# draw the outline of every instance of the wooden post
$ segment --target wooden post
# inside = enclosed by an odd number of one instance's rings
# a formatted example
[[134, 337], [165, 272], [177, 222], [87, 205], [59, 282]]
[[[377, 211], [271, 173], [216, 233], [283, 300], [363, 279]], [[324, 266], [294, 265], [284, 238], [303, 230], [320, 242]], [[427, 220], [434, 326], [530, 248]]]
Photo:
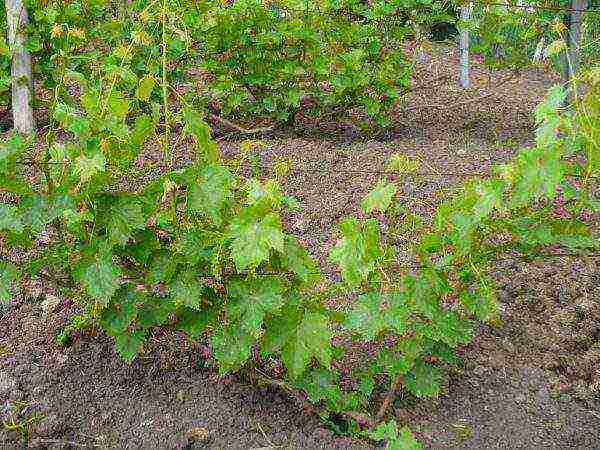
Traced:
[[570, 11], [567, 21], [566, 39], [565, 39], [567, 47], [564, 57], [563, 80], [567, 90], [566, 106], [570, 106], [577, 97], [577, 83], [576, 78], [579, 72], [581, 65], [582, 26], [584, 13], [588, 8], [588, 0], [571, 0]]
[[588, 7], [588, 0], [572, 0], [571, 11], [568, 31], [569, 35], [568, 46], [569, 50], [569, 76], [571, 78], [577, 75], [579, 71], [581, 63], [581, 53], [582, 31], [583, 16]]
[[28, 23], [28, 17], [26, 8], [23, 0], [5, 0], [5, 4], [7, 16], [8, 40], [9, 47], [12, 53], [12, 65], [11, 69], [12, 85], [12, 111], [14, 128], [18, 133], [26, 135], [31, 135], [35, 130], [32, 106], [33, 99], [31, 57], [25, 46], [27, 38], [26, 35], [26, 27]]
[[[460, 64], [460, 76], [459, 83], [462, 88], [470, 88], [470, 82], [469, 47], [469, 30], [463, 26], [462, 26], [460, 30], [459, 44]], [[461, 6], [460, 15], [460, 21], [465, 22], [471, 18], [472, 3], [468, 3], [468, 4]]]

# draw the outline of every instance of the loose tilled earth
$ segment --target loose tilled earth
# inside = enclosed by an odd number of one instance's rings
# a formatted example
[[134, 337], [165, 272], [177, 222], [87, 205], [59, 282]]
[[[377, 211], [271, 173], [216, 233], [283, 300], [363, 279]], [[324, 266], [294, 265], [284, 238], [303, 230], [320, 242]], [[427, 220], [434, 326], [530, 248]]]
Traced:
[[[23, 298], [0, 316], [0, 401], [8, 398], [28, 404], [42, 403], [48, 410], [47, 418], [32, 428], [29, 442], [19, 442], [15, 433], [0, 430], [0, 448], [135, 448], [148, 449], [193, 448], [226, 449], [367, 449], [376, 447], [362, 440], [336, 436], [283, 392], [234, 377], [219, 378], [184, 336], [160, 336], [131, 367], [120, 360], [105, 335], [86, 335], [67, 348], [56, 347], [53, 335], [77, 310], [68, 299], [50, 308], [43, 301], [46, 294], [54, 292], [52, 285], [31, 283], [29, 298]], [[496, 276], [501, 286], [501, 324], [483, 327], [474, 342], [463, 350], [466, 364], [448, 375], [442, 396], [424, 402], [399, 393], [392, 410], [398, 421], [409, 424], [428, 449], [600, 449], [600, 257], [583, 258], [566, 257], [528, 264], [512, 259], [499, 263]], [[556, 79], [539, 69], [511, 77], [510, 73], [492, 72], [475, 65], [473, 90], [467, 93], [455, 89], [456, 55], [445, 46], [430, 52], [415, 74], [415, 84], [421, 87], [397, 110], [395, 131], [377, 140], [364, 139], [353, 126], [321, 125], [317, 132], [292, 135], [274, 133], [255, 149], [265, 169], [282, 160], [293, 163], [294, 170], [282, 179], [287, 193], [299, 199], [304, 211], [286, 217], [286, 228], [300, 238], [325, 268], [334, 225], [348, 214], [359, 214], [359, 201], [382, 175], [355, 173], [359, 171], [383, 171], [388, 157], [395, 152], [421, 157], [432, 177], [398, 180], [400, 201], [425, 214], [444, 190], [465, 178], [457, 173], [487, 171], [492, 163], [507, 161], [519, 146], [531, 143], [533, 136], [532, 110]], [[223, 156], [232, 156], [240, 150], [239, 142], [222, 140]]]

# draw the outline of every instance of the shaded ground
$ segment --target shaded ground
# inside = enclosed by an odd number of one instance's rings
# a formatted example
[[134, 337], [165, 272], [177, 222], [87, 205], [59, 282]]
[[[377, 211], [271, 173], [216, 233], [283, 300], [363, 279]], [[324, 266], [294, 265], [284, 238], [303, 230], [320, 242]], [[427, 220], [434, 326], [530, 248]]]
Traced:
[[60, 350], [52, 343], [54, 334], [73, 312], [66, 308], [48, 318], [37, 306], [24, 306], [0, 320], [1, 339], [9, 356], [3, 359], [1, 369], [19, 381], [12, 394], [47, 404], [53, 416], [50, 426], [37, 433], [40, 449], [54, 439], [103, 448], [184, 448], [184, 433], [197, 428], [207, 429], [210, 437], [197, 448], [221, 448], [244, 449], [291, 445], [295, 448], [364, 448], [364, 445], [347, 446], [348, 442], [335, 439], [321, 428], [317, 419], [298, 411], [279, 393], [239, 383], [230, 378], [220, 379], [211, 371], [203, 370], [199, 349], [191, 346], [181, 337], [157, 339], [150, 350], [130, 367], [121, 361], [114, 352], [112, 342], [100, 336], [83, 338], [70, 348]]
[[[65, 350], [53, 345], [53, 335], [75, 310], [67, 301], [50, 311], [44, 312], [41, 301], [51, 288], [44, 285], [30, 288], [33, 296], [0, 317], [0, 399], [7, 397], [43, 407], [49, 415], [38, 427], [29, 446], [40, 448], [75, 448], [74, 444], [102, 448], [183, 448], [186, 442], [185, 433], [195, 430], [197, 448], [223, 449], [282, 448], [305, 449], [364, 449], [373, 447], [356, 439], [336, 438], [315, 417], [303, 411], [283, 393], [235, 379], [218, 377], [206, 367], [200, 348], [181, 337], [159, 337], [131, 367], [117, 358], [111, 342], [104, 336], [86, 336]], [[517, 261], [506, 261], [498, 267], [503, 323], [496, 328], [483, 327], [477, 340], [465, 350], [466, 366], [448, 377], [444, 396], [427, 402], [400, 396], [393, 407], [399, 421], [410, 423], [429, 448], [498, 449], [600, 449], [600, 257], [582, 259], [564, 258], [527, 265]], [[465, 94], [454, 89], [455, 55], [443, 55], [443, 48], [424, 62], [416, 76], [419, 85], [429, 86], [412, 95], [397, 111], [395, 131], [382, 140], [364, 140], [353, 127], [331, 125], [320, 138], [276, 135], [255, 146], [262, 167], [268, 168], [279, 162], [289, 163], [293, 171], [282, 179], [287, 193], [299, 198], [304, 211], [286, 217], [286, 228], [298, 236], [325, 267], [335, 224], [348, 214], [359, 214], [359, 201], [379, 179], [390, 155], [397, 152], [421, 158], [423, 169], [432, 172], [426, 178], [398, 180], [399, 199], [407, 208], [425, 213], [469, 172], [486, 172], [492, 163], [506, 161], [518, 147], [532, 140], [531, 112], [553, 80], [546, 75], [531, 72], [497, 85], [509, 75], [475, 69], [473, 92]], [[13, 433], [0, 432], [0, 440], [7, 449], [18, 448]], [[235, 155], [240, 149], [238, 143], [222, 141], [223, 155]]]

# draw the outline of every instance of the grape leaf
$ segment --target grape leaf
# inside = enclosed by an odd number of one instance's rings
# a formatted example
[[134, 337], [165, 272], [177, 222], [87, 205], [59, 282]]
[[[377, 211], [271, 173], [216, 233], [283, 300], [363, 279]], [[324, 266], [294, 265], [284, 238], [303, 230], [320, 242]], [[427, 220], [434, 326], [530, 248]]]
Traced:
[[73, 173], [83, 182], [89, 181], [92, 177], [101, 172], [105, 171], [106, 167], [106, 158], [102, 152], [98, 151], [89, 156], [85, 155], [81, 155], [77, 158], [73, 167]]
[[21, 219], [25, 225], [30, 226], [34, 233], [39, 233], [68, 210], [76, 210], [72, 197], [65, 195], [45, 196], [36, 194], [25, 199], [22, 204], [22, 209], [24, 212]]
[[136, 234], [133, 241], [130, 242], [124, 249], [124, 253], [131, 258], [137, 263], [146, 266], [154, 252], [160, 248], [160, 242], [154, 233], [147, 229], [144, 229]]
[[140, 351], [142, 345], [147, 339], [146, 333], [140, 330], [136, 330], [131, 333], [126, 332], [115, 336], [116, 349], [120, 356], [126, 361], [130, 363], [133, 361]]
[[378, 334], [386, 328], [386, 324], [383, 318], [383, 313], [381, 309], [381, 295], [376, 291], [360, 296], [347, 317], [345, 323], [347, 329], [359, 332], [366, 340], [374, 340]]
[[433, 318], [432, 323], [426, 330], [426, 335], [433, 339], [441, 341], [452, 347], [456, 347], [461, 344], [466, 344], [471, 341], [473, 333], [473, 328], [471, 322], [464, 318], [461, 318], [455, 311], [446, 311], [437, 315]]
[[136, 90], [136, 96], [138, 99], [148, 101], [156, 83], [154, 77], [150, 75], [148, 75], [140, 79], [139, 84]]
[[282, 359], [292, 378], [295, 379], [302, 375], [311, 359], [315, 357], [324, 367], [329, 368], [331, 363], [332, 356], [331, 339], [332, 334], [326, 316], [319, 313], [310, 312], [305, 314], [302, 320], [282, 348]]
[[417, 360], [413, 368], [405, 377], [405, 385], [411, 393], [418, 397], [429, 397], [437, 395], [440, 391], [440, 387], [441, 373], [438, 367], [425, 363], [421, 360]]
[[193, 272], [188, 271], [179, 274], [171, 285], [169, 289], [172, 299], [177, 306], [186, 306], [198, 310], [202, 310], [202, 298], [205, 292], [205, 288], [203, 284], [199, 282], [197, 278]]
[[113, 256], [112, 248], [107, 242], [102, 242], [96, 252], [94, 253], [76, 268], [75, 275], [76, 280], [82, 284], [90, 297], [101, 301], [105, 306], [113, 296], [119, 287], [119, 281], [121, 274], [121, 269], [112, 262]]
[[399, 433], [395, 419], [379, 425], [372, 431], [368, 431], [367, 434], [371, 439], [378, 440], [383, 440], [388, 442], [386, 449], [389, 450], [421, 450], [422, 446], [414, 437], [412, 433], [408, 427], [403, 427]]
[[17, 159], [22, 153], [26, 151], [28, 147], [24, 138], [20, 135], [15, 133], [8, 138], [3, 138], [0, 142], [0, 172], [4, 172], [8, 167], [8, 163]]
[[343, 276], [347, 283], [354, 286], [359, 284], [369, 276], [375, 269], [377, 263], [383, 255], [379, 237], [379, 223], [374, 219], [367, 220], [362, 227], [356, 218], [351, 217], [343, 221], [340, 225], [340, 230], [343, 237], [336, 247], [331, 250], [329, 258], [331, 262], [337, 263], [341, 267]]
[[166, 250], [159, 250], [152, 255], [152, 260], [149, 271], [146, 278], [148, 284], [155, 284], [163, 282], [169, 283], [173, 278], [177, 270], [178, 265], [178, 260]]
[[213, 250], [206, 241], [206, 234], [196, 231], [187, 231], [182, 234], [181, 239], [177, 242], [176, 247], [178, 252], [182, 253], [188, 263], [192, 265], [196, 265], [203, 262], [208, 263], [210, 262], [214, 252]]
[[200, 213], [210, 218], [217, 227], [222, 224], [221, 211], [232, 194], [231, 190], [234, 179], [230, 171], [226, 168], [217, 164], [206, 166], [200, 173], [200, 181], [189, 186], [188, 203], [188, 207], [190, 211]]
[[311, 402], [316, 403], [326, 399], [331, 405], [338, 405], [342, 400], [343, 394], [339, 386], [339, 377], [336, 373], [320, 368], [309, 371], [295, 381], [295, 386], [306, 391]]
[[179, 322], [177, 328], [189, 334], [191, 338], [196, 339], [211, 325], [217, 320], [218, 316], [215, 309], [211, 309], [199, 311], [187, 308], [185, 308], [182, 312], [178, 313]]
[[293, 339], [296, 330], [302, 318], [297, 307], [289, 308], [286, 304], [286, 308], [282, 312], [282, 314], [272, 318], [267, 322], [265, 327], [266, 329], [263, 340], [262, 349], [262, 354], [265, 356], [280, 350], [289, 340]]
[[212, 342], [214, 349], [214, 355], [220, 366], [220, 373], [223, 374], [240, 368], [250, 356], [250, 350], [255, 341], [254, 337], [239, 327], [228, 327], [230, 328], [220, 330], [212, 336]]
[[248, 281], [236, 280], [230, 283], [228, 289], [228, 293], [231, 300], [228, 306], [228, 311], [231, 319], [239, 324], [240, 328], [244, 331], [251, 334], [255, 334], [259, 332], [262, 326], [265, 316], [276, 313], [283, 305], [283, 297], [282, 295], [284, 288], [282, 284], [278, 279], [270, 277], [263, 277], [258, 279]]
[[370, 341], [375, 339], [382, 330], [392, 329], [399, 335], [404, 334], [408, 327], [408, 323], [409, 311], [401, 294], [392, 294], [382, 295], [376, 292], [373, 292], [360, 296], [347, 317], [345, 325], [349, 330], [357, 331], [361, 336]]
[[377, 359], [377, 364], [379, 364], [385, 372], [387, 372], [392, 376], [403, 375], [409, 372], [413, 367], [418, 357], [422, 355], [423, 351], [422, 339], [415, 337], [411, 338], [403, 339], [392, 349], [385, 349], [381, 351]]
[[440, 299], [451, 292], [450, 288], [447, 281], [442, 273], [432, 268], [423, 268], [420, 277], [416, 278], [409, 276], [405, 278], [405, 284], [408, 294], [413, 300], [418, 310], [431, 320], [436, 320], [443, 312], [440, 303]]
[[0, 260], [0, 302], [9, 302], [12, 298], [13, 284], [16, 280], [17, 272], [15, 266], [8, 262]]
[[479, 197], [473, 209], [474, 219], [478, 222], [486, 218], [495, 210], [501, 209], [503, 205], [503, 196], [506, 186], [505, 182], [501, 180], [488, 180], [479, 183], [474, 187]]
[[24, 226], [22, 221], [19, 216], [17, 208], [11, 205], [0, 204], [0, 231], [6, 230], [18, 233], [22, 233]]
[[112, 299], [110, 308], [103, 310], [100, 319], [101, 326], [106, 330], [109, 335], [114, 336], [124, 333], [137, 316], [137, 311], [136, 302], [143, 301], [141, 294], [134, 291], [130, 286], [126, 288], [121, 288]]
[[121, 97], [120, 93], [113, 91], [108, 97], [108, 109], [111, 115], [117, 118], [118, 120], [123, 121], [126, 117], [130, 109], [131, 101], [122, 97]]
[[261, 218], [255, 216], [252, 209], [246, 209], [233, 219], [229, 228], [229, 233], [233, 240], [231, 247], [231, 254], [237, 269], [240, 271], [252, 267], [257, 267], [263, 262], [269, 259], [270, 250], [273, 249], [283, 253], [285, 240], [279, 217], [274, 214], [269, 214]]
[[423, 447], [421, 443], [416, 440], [411, 430], [407, 427], [403, 427], [400, 431], [399, 435], [397, 439], [389, 442], [388, 450], [421, 450]]
[[139, 326], [146, 328], [165, 324], [168, 320], [170, 315], [175, 309], [174, 303], [169, 299], [163, 299], [154, 297], [152, 298], [146, 298], [142, 306], [139, 308], [137, 313]]
[[132, 154], [129, 156], [128, 161], [131, 161], [137, 157], [142, 146], [148, 137], [154, 134], [155, 130], [153, 122], [151, 117], [147, 115], [142, 115], [137, 117], [136, 117], [132, 132], [131, 133], [130, 138]]
[[489, 320], [492, 317], [497, 315], [498, 311], [498, 305], [494, 289], [490, 287], [487, 284], [479, 285], [475, 292], [468, 292], [464, 291], [460, 294], [459, 298], [461, 302], [478, 320], [483, 321]]
[[561, 152], [557, 151], [553, 147], [549, 149], [542, 149], [534, 148], [521, 151], [517, 158], [516, 166], [517, 170], [511, 201], [511, 207], [516, 208], [521, 207], [534, 200], [543, 196], [553, 199], [556, 194], [556, 187], [559, 186], [564, 178], [564, 165]]
[[385, 213], [398, 189], [396, 187], [393, 183], [390, 183], [385, 180], [380, 180], [374, 188], [361, 203], [361, 207], [366, 214], [370, 214], [374, 209]]
[[186, 132], [195, 137], [197, 147], [201, 154], [205, 155], [206, 161], [213, 163], [219, 160], [219, 150], [216, 144], [212, 139], [211, 134], [211, 129], [208, 125], [197, 112], [189, 108], [184, 108], [184, 118], [186, 125]]
[[314, 283], [321, 279], [317, 264], [311, 257], [306, 249], [302, 246], [300, 244], [296, 238], [292, 236], [286, 236], [284, 252], [281, 256], [284, 265], [297, 275], [304, 283]]
[[274, 180], [268, 180], [265, 184], [255, 179], [252, 179], [249, 183], [247, 188], [248, 192], [248, 196], [247, 200], [248, 204], [254, 206], [259, 205], [267, 208], [280, 209], [284, 201], [284, 196], [278, 183]]
[[111, 210], [110, 217], [107, 229], [110, 242], [119, 245], [125, 245], [131, 238], [134, 232], [145, 228], [145, 221], [140, 204], [133, 199], [125, 198], [119, 201]]

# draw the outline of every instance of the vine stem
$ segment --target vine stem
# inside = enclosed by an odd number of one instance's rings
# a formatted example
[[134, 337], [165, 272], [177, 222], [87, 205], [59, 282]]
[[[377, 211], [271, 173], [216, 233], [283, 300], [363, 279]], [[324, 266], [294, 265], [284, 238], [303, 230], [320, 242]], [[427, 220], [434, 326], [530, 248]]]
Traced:
[[396, 393], [402, 382], [402, 378], [399, 374], [394, 380], [390, 389], [387, 394], [379, 409], [375, 419], [375, 424], [379, 424], [383, 420]]
[[[299, 406], [308, 410], [311, 412], [322, 413], [326, 412], [326, 410], [318, 407], [305, 400], [299, 391], [290, 386], [286, 383], [282, 381], [270, 378], [259, 370], [255, 369], [247, 374], [251, 380], [261, 383], [269, 385], [273, 387], [287, 391], [294, 399]], [[345, 411], [339, 413], [346, 418], [352, 419], [361, 424], [365, 425], [369, 428], [373, 428], [377, 422], [367, 415], [354, 411]]]
[[237, 132], [244, 134], [260, 134], [269, 132], [274, 130], [277, 126], [271, 126], [262, 128], [248, 129], [242, 127], [228, 120], [214, 114], [211, 114], [211, 118], [230, 128]]

